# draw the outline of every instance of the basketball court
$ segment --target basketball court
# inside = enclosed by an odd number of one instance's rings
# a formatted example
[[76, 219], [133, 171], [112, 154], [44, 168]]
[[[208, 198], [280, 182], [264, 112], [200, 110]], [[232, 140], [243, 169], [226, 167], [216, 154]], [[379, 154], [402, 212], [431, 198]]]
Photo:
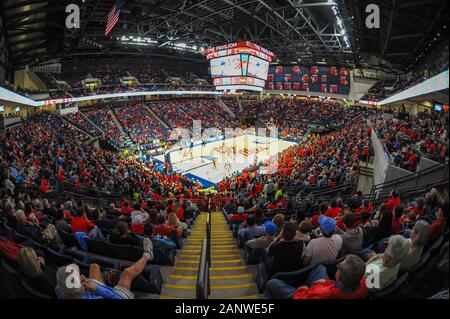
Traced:
[[[287, 141], [272, 137], [263, 136], [259, 136], [248, 134], [229, 139], [212, 142], [205, 145], [198, 145], [191, 148], [186, 148], [179, 150], [170, 152], [170, 160], [174, 171], [187, 175], [208, 184], [214, 184], [220, 182], [224, 177], [232, 175], [236, 171], [241, 172], [246, 168], [257, 162], [264, 161], [290, 147], [296, 145], [296, 143]], [[159, 161], [164, 162], [164, 155], [154, 157]]]

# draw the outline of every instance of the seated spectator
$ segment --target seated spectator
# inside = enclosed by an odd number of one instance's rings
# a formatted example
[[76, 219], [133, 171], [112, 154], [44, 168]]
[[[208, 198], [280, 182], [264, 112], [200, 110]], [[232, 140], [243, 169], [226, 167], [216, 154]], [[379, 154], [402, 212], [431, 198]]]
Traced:
[[188, 226], [186, 223], [180, 222], [180, 221], [174, 211], [167, 216], [167, 225], [176, 229], [178, 236], [181, 236], [183, 232], [183, 230], [188, 230]]
[[374, 244], [390, 236], [391, 235], [392, 221], [393, 219], [391, 211], [387, 206], [382, 206], [380, 210], [380, 220], [373, 220], [370, 224], [365, 226], [364, 229], [365, 234], [364, 245], [365, 247], [370, 244]]
[[246, 220], [249, 215], [246, 213], [244, 213], [245, 210], [243, 206], [239, 206], [237, 210], [237, 214], [229, 214], [228, 217], [230, 221], [237, 222], [241, 221], [242, 222]]
[[176, 248], [176, 244], [172, 241], [166, 238], [154, 234], [154, 228], [152, 224], [147, 222], [144, 226], [144, 238], [148, 238], [152, 241], [153, 245], [155, 251], [160, 250], [165, 251], [169, 249], [174, 249]]
[[199, 212], [199, 209], [195, 203], [193, 203], [189, 200], [187, 200], [186, 203], [186, 207], [184, 213], [184, 220], [189, 223], [192, 219], [196, 217]]
[[276, 235], [278, 235], [281, 231], [285, 223], [285, 216], [282, 214], [276, 214], [272, 220], [273, 223], [277, 226], [277, 230], [278, 230]]
[[131, 213], [133, 210], [132, 206], [131, 208], [130, 206], [130, 202], [127, 200], [126, 199], [123, 203], [123, 205], [120, 210], [120, 213], [123, 214], [131, 214]]
[[44, 242], [44, 238], [42, 230], [37, 220], [31, 221], [27, 221], [25, 214], [23, 210], [17, 210], [15, 214], [18, 221], [17, 228], [16, 227], [17, 232], [24, 236], [28, 237], [37, 242], [42, 244]]
[[356, 216], [360, 216], [363, 211], [364, 211], [370, 214], [372, 213], [373, 207], [369, 200], [365, 199], [363, 200], [362, 201], [362, 205], [355, 210], [355, 214]]
[[94, 209], [91, 213], [93, 223], [99, 227], [99, 228], [103, 228], [110, 229], [115, 228], [118, 222], [121, 221], [125, 220], [125, 215], [121, 215], [115, 218], [106, 218], [106, 214], [101, 211], [97, 209]]
[[426, 213], [425, 208], [424, 210], [425, 202], [424, 198], [420, 197], [421, 198], [416, 199], [415, 205], [411, 207], [408, 208], [408, 213], [413, 213], [419, 218], [425, 215]]
[[45, 266], [45, 260], [42, 256], [38, 256], [33, 248], [29, 247], [24, 247], [20, 249], [19, 256], [19, 263], [21, 271], [25, 274], [27, 281], [34, 289], [47, 295], [51, 297], [55, 297], [54, 287], [52, 283], [49, 281], [45, 275], [45, 273], [52, 273], [50, 269]]
[[[56, 294], [59, 299], [134, 299], [134, 295], [131, 291], [131, 284], [136, 277], [142, 273], [148, 261], [153, 260], [153, 248], [151, 240], [146, 238], [143, 243], [144, 250], [143, 257], [122, 272], [118, 283], [115, 287], [111, 288], [106, 285], [99, 265], [95, 264], [90, 264], [89, 278], [82, 276], [77, 265], [73, 264], [67, 266], [61, 267], [57, 270], [57, 287], [55, 288]], [[69, 287], [66, 283], [74, 281], [82, 284], [79, 286], [74, 285]], [[73, 278], [74, 274], [77, 277]]]
[[384, 253], [372, 256], [366, 263], [366, 277], [374, 276], [373, 287], [368, 288], [371, 291], [375, 291], [384, 289], [396, 280], [400, 268], [400, 264], [409, 253], [411, 244], [410, 244], [409, 240], [400, 235], [394, 235], [389, 238], [388, 244]]
[[269, 272], [270, 276], [278, 272], [287, 272], [296, 270], [301, 268], [303, 265], [302, 261], [304, 253], [304, 242], [295, 240], [296, 231], [295, 224], [290, 222], [286, 222], [283, 227], [280, 233], [267, 248], [269, 257], [274, 257], [269, 267]]
[[394, 190], [392, 190], [390, 194], [389, 200], [382, 205], [386, 206], [391, 212], [395, 209], [394, 208], [401, 205], [401, 201], [400, 197], [396, 191]]
[[170, 238], [172, 232], [174, 232], [178, 235], [179, 234], [175, 228], [166, 224], [166, 220], [163, 215], [158, 215], [156, 219], [156, 225], [154, 228], [154, 233], [158, 235], [160, 235], [167, 238]]
[[405, 258], [404, 258], [400, 264], [400, 271], [408, 271], [419, 263], [422, 256], [423, 251], [424, 247], [428, 240], [429, 234], [429, 225], [426, 221], [419, 220], [414, 226], [411, 232], [410, 231], [410, 236], [409, 240], [411, 245], [409, 252]]
[[370, 222], [370, 218], [371, 214], [365, 211], [362, 211], [360, 214], [359, 219], [356, 223], [355, 226], [364, 226], [369, 224]]
[[318, 228], [316, 227], [320, 227], [319, 221], [319, 217], [320, 219], [321, 215], [325, 215], [328, 210], [328, 204], [326, 203], [321, 203], [319, 206], [319, 213], [313, 216], [310, 220], [311, 223], [313, 227]]
[[56, 219], [54, 224], [57, 231], [64, 231], [69, 233], [73, 232], [72, 231], [71, 225], [70, 225], [67, 223], [65, 218], [64, 211], [60, 209], [60, 210], [57, 211]]
[[349, 212], [344, 215], [342, 220], [344, 227], [344, 231], [337, 228], [337, 232], [342, 238], [342, 255], [352, 254], [357, 252], [363, 248], [363, 231], [362, 227], [355, 227], [356, 221], [356, 216], [351, 212]]
[[83, 208], [77, 208], [77, 215], [71, 219], [72, 230], [72, 234], [75, 234], [79, 232], [83, 233], [91, 239], [104, 239], [103, 235], [99, 229], [92, 221], [87, 218], [86, 210]]
[[398, 206], [394, 208], [393, 215], [393, 220], [391, 226], [391, 233], [394, 234], [401, 232], [404, 228], [403, 219], [404, 211], [402, 206]]
[[133, 208], [134, 208], [133, 212], [131, 212], [131, 232], [132, 230], [135, 234], [142, 235], [144, 232], [144, 225], [146, 221], [147, 221], [149, 217], [148, 213], [144, 212], [141, 211], [141, 207], [139, 204], [135, 204]]
[[246, 222], [242, 223], [238, 232], [238, 236], [241, 241], [241, 242], [245, 242], [247, 238], [248, 240], [253, 239], [260, 236], [264, 234], [264, 228], [265, 227], [256, 225], [256, 220], [254, 215], [249, 215], [246, 220]]
[[334, 219], [326, 216], [321, 216], [319, 219], [321, 235], [318, 237], [311, 240], [306, 247], [305, 254], [303, 258], [303, 264], [306, 266], [314, 266], [320, 264], [332, 262], [336, 260], [341, 250], [343, 242], [342, 237], [336, 234], [335, 235], [336, 227], [336, 223]]
[[296, 240], [303, 241], [306, 245], [311, 239], [310, 233], [313, 229], [313, 227], [312, 225], [309, 221], [305, 220], [303, 220], [300, 224], [296, 233], [295, 241]]
[[110, 242], [114, 244], [129, 245], [139, 246], [140, 245], [140, 241], [136, 234], [131, 231], [130, 230], [127, 223], [123, 222], [118, 222], [116, 227], [113, 232], [111, 232], [109, 240], [110, 240]]
[[253, 249], [259, 249], [257, 248], [263, 249], [267, 248], [274, 240], [276, 235], [277, 235], [278, 226], [274, 223], [270, 221], [266, 221], [263, 226], [265, 233], [264, 235], [258, 238], [252, 239], [246, 242], [245, 245]]
[[430, 241], [434, 241], [436, 240], [443, 235], [448, 228], [449, 206], [449, 205], [448, 201], [440, 205], [440, 207], [438, 213], [438, 217], [430, 226], [429, 235], [429, 239]]
[[360, 257], [353, 255], [349, 255], [340, 263], [335, 276], [335, 280], [330, 280], [325, 266], [320, 265], [313, 269], [309, 275], [306, 285], [298, 288], [292, 287], [288, 285], [284, 282], [278, 279], [272, 279], [267, 282], [264, 294], [266, 298], [271, 299], [363, 299], [367, 296], [368, 292], [366, 285], [366, 279], [364, 276], [366, 270], [366, 266]]
[[407, 229], [411, 230], [414, 226], [417, 221], [417, 216], [414, 212], [408, 214], [403, 218], [404, 220], [404, 228]]
[[341, 211], [341, 207], [339, 207], [338, 203], [338, 199], [332, 199], [329, 207], [325, 214], [326, 217], [337, 218]]

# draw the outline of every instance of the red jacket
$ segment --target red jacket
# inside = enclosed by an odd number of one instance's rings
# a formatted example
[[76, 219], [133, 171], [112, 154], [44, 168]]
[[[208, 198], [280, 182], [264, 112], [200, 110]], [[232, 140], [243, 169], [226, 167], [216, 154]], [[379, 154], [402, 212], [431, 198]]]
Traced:
[[74, 234], [77, 232], [83, 232], [87, 235], [89, 235], [90, 230], [92, 230], [95, 226], [95, 224], [87, 218], [85, 217], [73, 217], [71, 221], [72, 227], [72, 233]]
[[345, 291], [338, 287], [335, 281], [330, 280], [326, 280], [322, 282], [316, 282], [314, 285], [307, 289], [301, 288], [297, 289], [292, 299], [362, 299], [366, 297], [368, 293], [368, 290], [365, 283], [366, 278], [363, 277], [359, 288], [353, 291]]

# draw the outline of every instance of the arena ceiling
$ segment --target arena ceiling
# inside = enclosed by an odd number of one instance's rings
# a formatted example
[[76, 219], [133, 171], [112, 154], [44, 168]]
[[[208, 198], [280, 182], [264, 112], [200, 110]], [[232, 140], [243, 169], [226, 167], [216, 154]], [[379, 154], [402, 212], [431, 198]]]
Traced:
[[[448, 24], [448, 4], [446, 0], [367, 0], [166, 0], [126, 0], [117, 26], [109, 37], [104, 38], [105, 18], [116, 0], [3, 0], [0, 11], [4, 21], [4, 26], [1, 31], [6, 34], [13, 62], [18, 67], [28, 64], [38, 64], [53, 58], [69, 62], [81, 62], [86, 59], [157, 58], [200, 62], [205, 61], [198, 52], [203, 47], [211, 47], [237, 41], [250, 40], [275, 52], [279, 58], [279, 63], [290, 63], [313, 64], [320, 62], [332, 64], [376, 67], [392, 70], [405, 70], [433, 41], [438, 28]], [[64, 8], [69, 3], [78, 3], [81, 10], [81, 28], [76, 30], [67, 30], [64, 26], [65, 17]], [[367, 3], [379, 3], [381, 10], [381, 29], [370, 30], [365, 27], [365, 8]], [[151, 40], [151, 44], [134, 44], [128, 41], [131, 37]], [[174, 48], [174, 44], [182, 44], [194, 50], [181, 50]]]

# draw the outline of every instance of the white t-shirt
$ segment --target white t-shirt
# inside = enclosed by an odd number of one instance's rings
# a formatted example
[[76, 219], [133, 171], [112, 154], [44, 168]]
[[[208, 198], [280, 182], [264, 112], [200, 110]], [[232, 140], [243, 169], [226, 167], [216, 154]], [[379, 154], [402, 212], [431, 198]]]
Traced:
[[328, 263], [336, 260], [342, 247], [343, 242], [341, 236], [335, 234], [329, 238], [325, 237], [321, 237], [313, 239], [309, 242], [306, 248], [305, 256], [311, 257], [310, 266], [314, 266], [319, 264]]

